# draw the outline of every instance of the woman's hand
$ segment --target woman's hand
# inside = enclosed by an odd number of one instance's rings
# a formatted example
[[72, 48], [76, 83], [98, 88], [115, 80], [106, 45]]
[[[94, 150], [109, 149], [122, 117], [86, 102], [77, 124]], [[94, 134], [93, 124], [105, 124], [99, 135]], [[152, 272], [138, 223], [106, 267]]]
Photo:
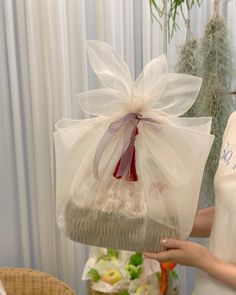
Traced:
[[161, 240], [161, 244], [166, 247], [166, 251], [164, 251], [157, 253], [145, 253], [145, 256], [149, 258], [158, 260], [160, 262], [173, 262], [179, 264], [185, 265], [192, 266], [205, 269], [205, 264], [210, 263], [214, 258], [210, 253], [207, 248], [195, 243], [188, 241], [184, 241], [171, 239]]
[[161, 244], [166, 247], [166, 251], [164, 251], [157, 253], [144, 253], [149, 258], [158, 260], [160, 262], [171, 262], [184, 265], [197, 267], [208, 273], [212, 277], [236, 289], [236, 265], [221, 260], [213, 256], [208, 250], [208, 249], [198, 244], [188, 241], [174, 240], [172, 239], [162, 240]]

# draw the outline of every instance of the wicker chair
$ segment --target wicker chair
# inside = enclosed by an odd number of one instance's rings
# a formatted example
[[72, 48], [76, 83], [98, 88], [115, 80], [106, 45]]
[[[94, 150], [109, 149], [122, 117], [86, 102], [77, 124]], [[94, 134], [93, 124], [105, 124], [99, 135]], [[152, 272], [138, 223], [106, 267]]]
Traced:
[[64, 283], [60, 281], [52, 276], [46, 273], [34, 270], [23, 268], [0, 268], [0, 278], [7, 294], [8, 295], [76, 295], [76, 293]]

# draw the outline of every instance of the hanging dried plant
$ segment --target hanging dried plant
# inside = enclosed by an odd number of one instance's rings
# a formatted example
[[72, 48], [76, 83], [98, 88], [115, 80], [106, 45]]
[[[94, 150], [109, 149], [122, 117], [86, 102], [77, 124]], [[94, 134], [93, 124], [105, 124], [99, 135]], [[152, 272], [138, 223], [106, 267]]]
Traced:
[[215, 136], [215, 140], [207, 162], [202, 189], [202, 198], [201, 202], [202, 207], [208, 207], [214, 203], [214, 199], [213, 180], [218, 164], [220, 153], [223, 133], [227, 123], [228, 118], [233, 109], [233, 102], [231, 97], [227, 95], [230, 89], [232, 78], [232, 57], [231, 46], [229, 40], [228, 31], [225, 23], [223, 19], [217, 15], [215, 15], [208, 24], [205, 31], [200, 51], [202, 69], [203, 86], [197, 102], [199, 109], [199, 116], [212, 116], [212, 132]]
[[[200, 70], [199, 49], [199, 44], [198, 40], [194, 39], [190, 39], [192, 40], [187, 40], [181, 47], [181, 48], [178, 60], [176, 67], [176, 71], [180, 73], [187, 74], [195, 76], [199, 76], [200, 74]], [[196, 103], [184, 114], [184, 117], [197, 117], [199, 112], [198, 109], [198, 103], [196, 99]]]

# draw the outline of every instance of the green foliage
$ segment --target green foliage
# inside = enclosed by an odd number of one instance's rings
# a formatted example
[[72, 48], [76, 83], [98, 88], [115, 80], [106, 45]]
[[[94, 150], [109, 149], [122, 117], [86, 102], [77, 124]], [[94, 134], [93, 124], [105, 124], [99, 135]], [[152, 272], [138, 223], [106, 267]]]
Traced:
[[129, 263], [126, 267], [126, 269], [128, 272], [131, 280], [133, 280], [139, 278], [142, 272], [142, 267], [139, 265], [142, 265], [143, 261], [143, 257], [142, 253], [134, 253], [130, 258]]
[[118, 258], [119, 252], [120, 251], [110, 248], [107, 249], [107, 254], [108, 256], [112, 256]]
[[101, 277], [96, 269], [92, 268], [93, 269], [90, 269], [88, 273], [90, 276], [92, 280], [92, 281], [97, 282], [99, 281]]
[[159, 281], [161, 281], [161, 272], [159, 270], [156, 274]]
[[166, 16], [165, 15], [167, 10], [167, 23], [169, 40], [172, 38], [174, 33], [179, 27], [177, 23], [177, 19], [178, 15], [182, 15], [186, 22], [186, 20], [183, 12], [183, 8], [186, 4], [188, 11], [196, 4], [200, 6], [202, 2], [202, 0], [170, 0], [166, 1], [162, 1], [162, 5], [158, 4], [157, 5], [157, 0], [149, 0], [151, 14], [153, 18], [153, 19], [157, 20], [160, 25], [161, 25], [161, 18]]
[[127, 291], [122, 291], [117, 294], [118, 295], [129, 295], [131, 294]]
[[137, 267], [133, 265], [127, 265], [127, 268], [126, 268], [129, 274], [131, 280], [137, 279], [141, 276], [142, 272], [142, 267]]
[[141, 275], [143, 270], [142, 267], [139, 267], [137, 273], [136, 272], [136, 277], [134, 278], [139, 278]]
[[143, 258], [142, 253], [136, 253], [134, 254], [130, 257], [129, 264], [136, 266], [138, 266], [142, 264], [143, 262]]
[[177, 272], [176, 271], [172, 271], [171, 274], [173, 279], [178, 279], [179, 278]]

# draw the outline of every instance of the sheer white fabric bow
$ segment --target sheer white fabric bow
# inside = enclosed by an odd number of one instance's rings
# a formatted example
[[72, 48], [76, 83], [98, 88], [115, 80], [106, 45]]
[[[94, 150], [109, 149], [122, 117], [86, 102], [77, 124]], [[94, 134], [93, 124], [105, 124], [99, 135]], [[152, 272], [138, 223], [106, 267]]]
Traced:
[[87, 42], [89, 60], [94, 71], [105, 87], [105, 88], [87, 91], [78, 95], [79, 102], [82, 109], [86, 113], [98, 116], [102, 115], [107, 116], [114, 116], [115, 114], [136, 113], [144, 115], [149, 114], [151, 110], [155, 115], [159, 114], [162, 117], [171, 116], [176, 117], [185, 113], [194, 103], [202, 82], [201, 78], [183, 74], [175, 73], [168, 73], [168, 67], [165, 55], [159, 56], [148, 63], [135, 81], [132, 80], [128, 66], [112, 49], [109, 45], [101, 41], [94, 40]]

